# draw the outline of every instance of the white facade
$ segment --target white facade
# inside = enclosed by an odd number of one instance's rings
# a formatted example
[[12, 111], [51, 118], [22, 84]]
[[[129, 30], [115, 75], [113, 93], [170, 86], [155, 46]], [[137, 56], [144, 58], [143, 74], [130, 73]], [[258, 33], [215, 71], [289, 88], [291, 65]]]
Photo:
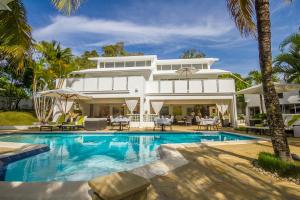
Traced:
[[[84, 94], [91, 95], [94, 99], [79, 103], [85, 114], [92, 117], [104, 117], [118, 114], [133, 115], [135, 119], [132, 125], [140, 127], [151, 126], [153, 118], [156, 114], [152, 107], [152, 102], [162, 102], [163, 106], [161, 112], [171, 115], [177, 114], [183, 115], [188, 114], [196, 105], [206, 111], [201, 113], [209, 116], [213, 112], [218, 113], [216, 110], [216, 104], [229, 104], [228, 116], [234, 126], [236, 121], [235, 85], [233, 79], [219, 79], [219, 76], [231, 72], [212, 68], [212, 64], [218, 60], [214, 58], [182, 59], [158, 60], [156, 56], [150, 55], [146, 56], [108, 57], [91, 58], [97, 63], [97, 68], [75, 71], [72, 73], [76, 78], [70, 78], [66, 80], [64, 87], [69, 87]], [[187, 76], [179, 75], [177, 70], [183, 67], [192, 67], [197, 69], [198, 71]], [[138, 102], [133, 114], [129, 112], [125, 101], [129, 99], [136, 99]]]
[[[280, 93], [278, 94], [281, 107], [281, 110], [284, 117], [291, 115], [298, 114], [300, 114], [300, 96], [299, 91], [289, 91], [291, 92], [286, 92]], [[246, 109], [246, 118], [249, 119], [258, 113], [266, 112], [266, 109], [264, 103], [264, 97], [259, 95], [260, 94], [244, 94], [245, 100], [247, 104]]]

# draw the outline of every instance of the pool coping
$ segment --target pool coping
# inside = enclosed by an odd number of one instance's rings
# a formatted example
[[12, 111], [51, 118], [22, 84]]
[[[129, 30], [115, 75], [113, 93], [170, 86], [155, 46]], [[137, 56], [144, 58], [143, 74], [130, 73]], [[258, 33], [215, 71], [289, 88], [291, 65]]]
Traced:
[[[81, 197], [77, 199], [90, 200], [93, 198], [89, 195], [90, 189], [86, 181], [72, 181], [34, 182], [18, 182], [14, 181], [10, 182], [6, 181], [0, 181], [0, 197], [3, 197], [7, 199], [18, 199], [25, 196], [30, 197], [34, 197], [37, 192], [40, 196], [42, 192], [43, 197], [49, 196], [49, 190], [53, 190], [53, 188], [57, 188], [57, 185], [61, 186], [64, 185], [62, 189], [55, 192], [55, 194], [52, 194], [50, 199], [59, 199], [63, 197], [63, 199], [68, 200], [74, 199], [74, 194], [75, 192]], [[157, 150], [159, 154], [159, 159], [142, 166], [127, 171], [135, 174], [145, 178], [150, 179], [156, 176], [165, 175], [171, 171], [177, 168], [185, 165], [190, 162], [180, 153], [179, 149], [188, 148], [194, 148], [206, 146], [226, 145], [237, 144], [242, 144], [257, 143], [266, 142], [269, 140], [265, 138], [251, 137], [256, 139], [248, 140], [214, 142], [189, 143], [171, 144], [162, 144]], [[34, 192], [28, 192], [28, 190], [33, 190]], [[16, 184], [20, 187], [15, 187]], [[242, 136], [244, 134], [237, 134]], [[44, 191], [46, 186], [47, 190]], [[228, 133], [233, 133], [222, 131]], [[42, 145], [48, 147], [47, 145]], [[208, 133], [212, 133], [211, 131]]]

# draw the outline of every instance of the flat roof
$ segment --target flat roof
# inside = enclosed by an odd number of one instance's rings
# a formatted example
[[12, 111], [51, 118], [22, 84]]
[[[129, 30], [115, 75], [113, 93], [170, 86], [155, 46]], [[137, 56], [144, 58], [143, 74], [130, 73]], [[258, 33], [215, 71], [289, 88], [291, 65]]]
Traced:
[[96, 61], [110, 62], [111, 61], [132, 61], [143, 60], [148, 59], [153, 60], [157, 59], [157, 56], [155, 55], [143, 55], [139, 56], [126, 56], [110, 57], [94, 57], [88, 58], [89, 60]]

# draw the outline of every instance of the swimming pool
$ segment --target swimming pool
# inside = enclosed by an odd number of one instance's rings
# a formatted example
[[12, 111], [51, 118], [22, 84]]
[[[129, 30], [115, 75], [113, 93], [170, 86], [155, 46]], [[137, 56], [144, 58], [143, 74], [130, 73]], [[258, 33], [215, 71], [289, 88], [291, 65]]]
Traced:
[[159, 158], [156, 150], [161, 144], [184, 143], [189, 143], [213, 141], [225, 141], [250, 140], [255, 138], [220, 132], [207, 134], [203, 133], [140, 133], [130, 132], [132, 133], [96, 134], [72, 134], [68, 133], [30, 134], [24, 134], [6, 135], [0, 136], [0, 141], [11, 142], [17, 142], [37, 144], [46, 144], [50, 147], [50, 151], [11, 163], [7, 166], [4, 181], [23, 181], [27, 182], [46, 181], [69, 181], [88, 180], [96, 176], [108, 174], [114, 172], [128, 170], [144, 165]]

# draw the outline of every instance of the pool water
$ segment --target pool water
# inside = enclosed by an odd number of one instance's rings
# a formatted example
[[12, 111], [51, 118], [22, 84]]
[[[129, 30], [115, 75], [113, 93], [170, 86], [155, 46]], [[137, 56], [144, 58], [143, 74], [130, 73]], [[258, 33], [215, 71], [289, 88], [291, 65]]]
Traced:
[[69, 181], [88, 180], [94, 177], [120, 171], [129, 170], [146, 164], [159, 158], [156, 150], [161, 144], [180, 143], [190, 143], [208, 141], [221, 141], [244, 140], [250, 140], [255, 138], [220, 132], [207, 134], [203, 133], [136, 133], [132, 132], [127, 134], [72, 134], [68, 133], [44, 134], [26, 134], [8, 135], [0, 136], [0, 141], [39, 144], [46, 144], [50, 147], [50, 151], [11, 163], [7, 166], [5, 174], [5, 181], [23, 181], [27, 182], [46, 181]]

